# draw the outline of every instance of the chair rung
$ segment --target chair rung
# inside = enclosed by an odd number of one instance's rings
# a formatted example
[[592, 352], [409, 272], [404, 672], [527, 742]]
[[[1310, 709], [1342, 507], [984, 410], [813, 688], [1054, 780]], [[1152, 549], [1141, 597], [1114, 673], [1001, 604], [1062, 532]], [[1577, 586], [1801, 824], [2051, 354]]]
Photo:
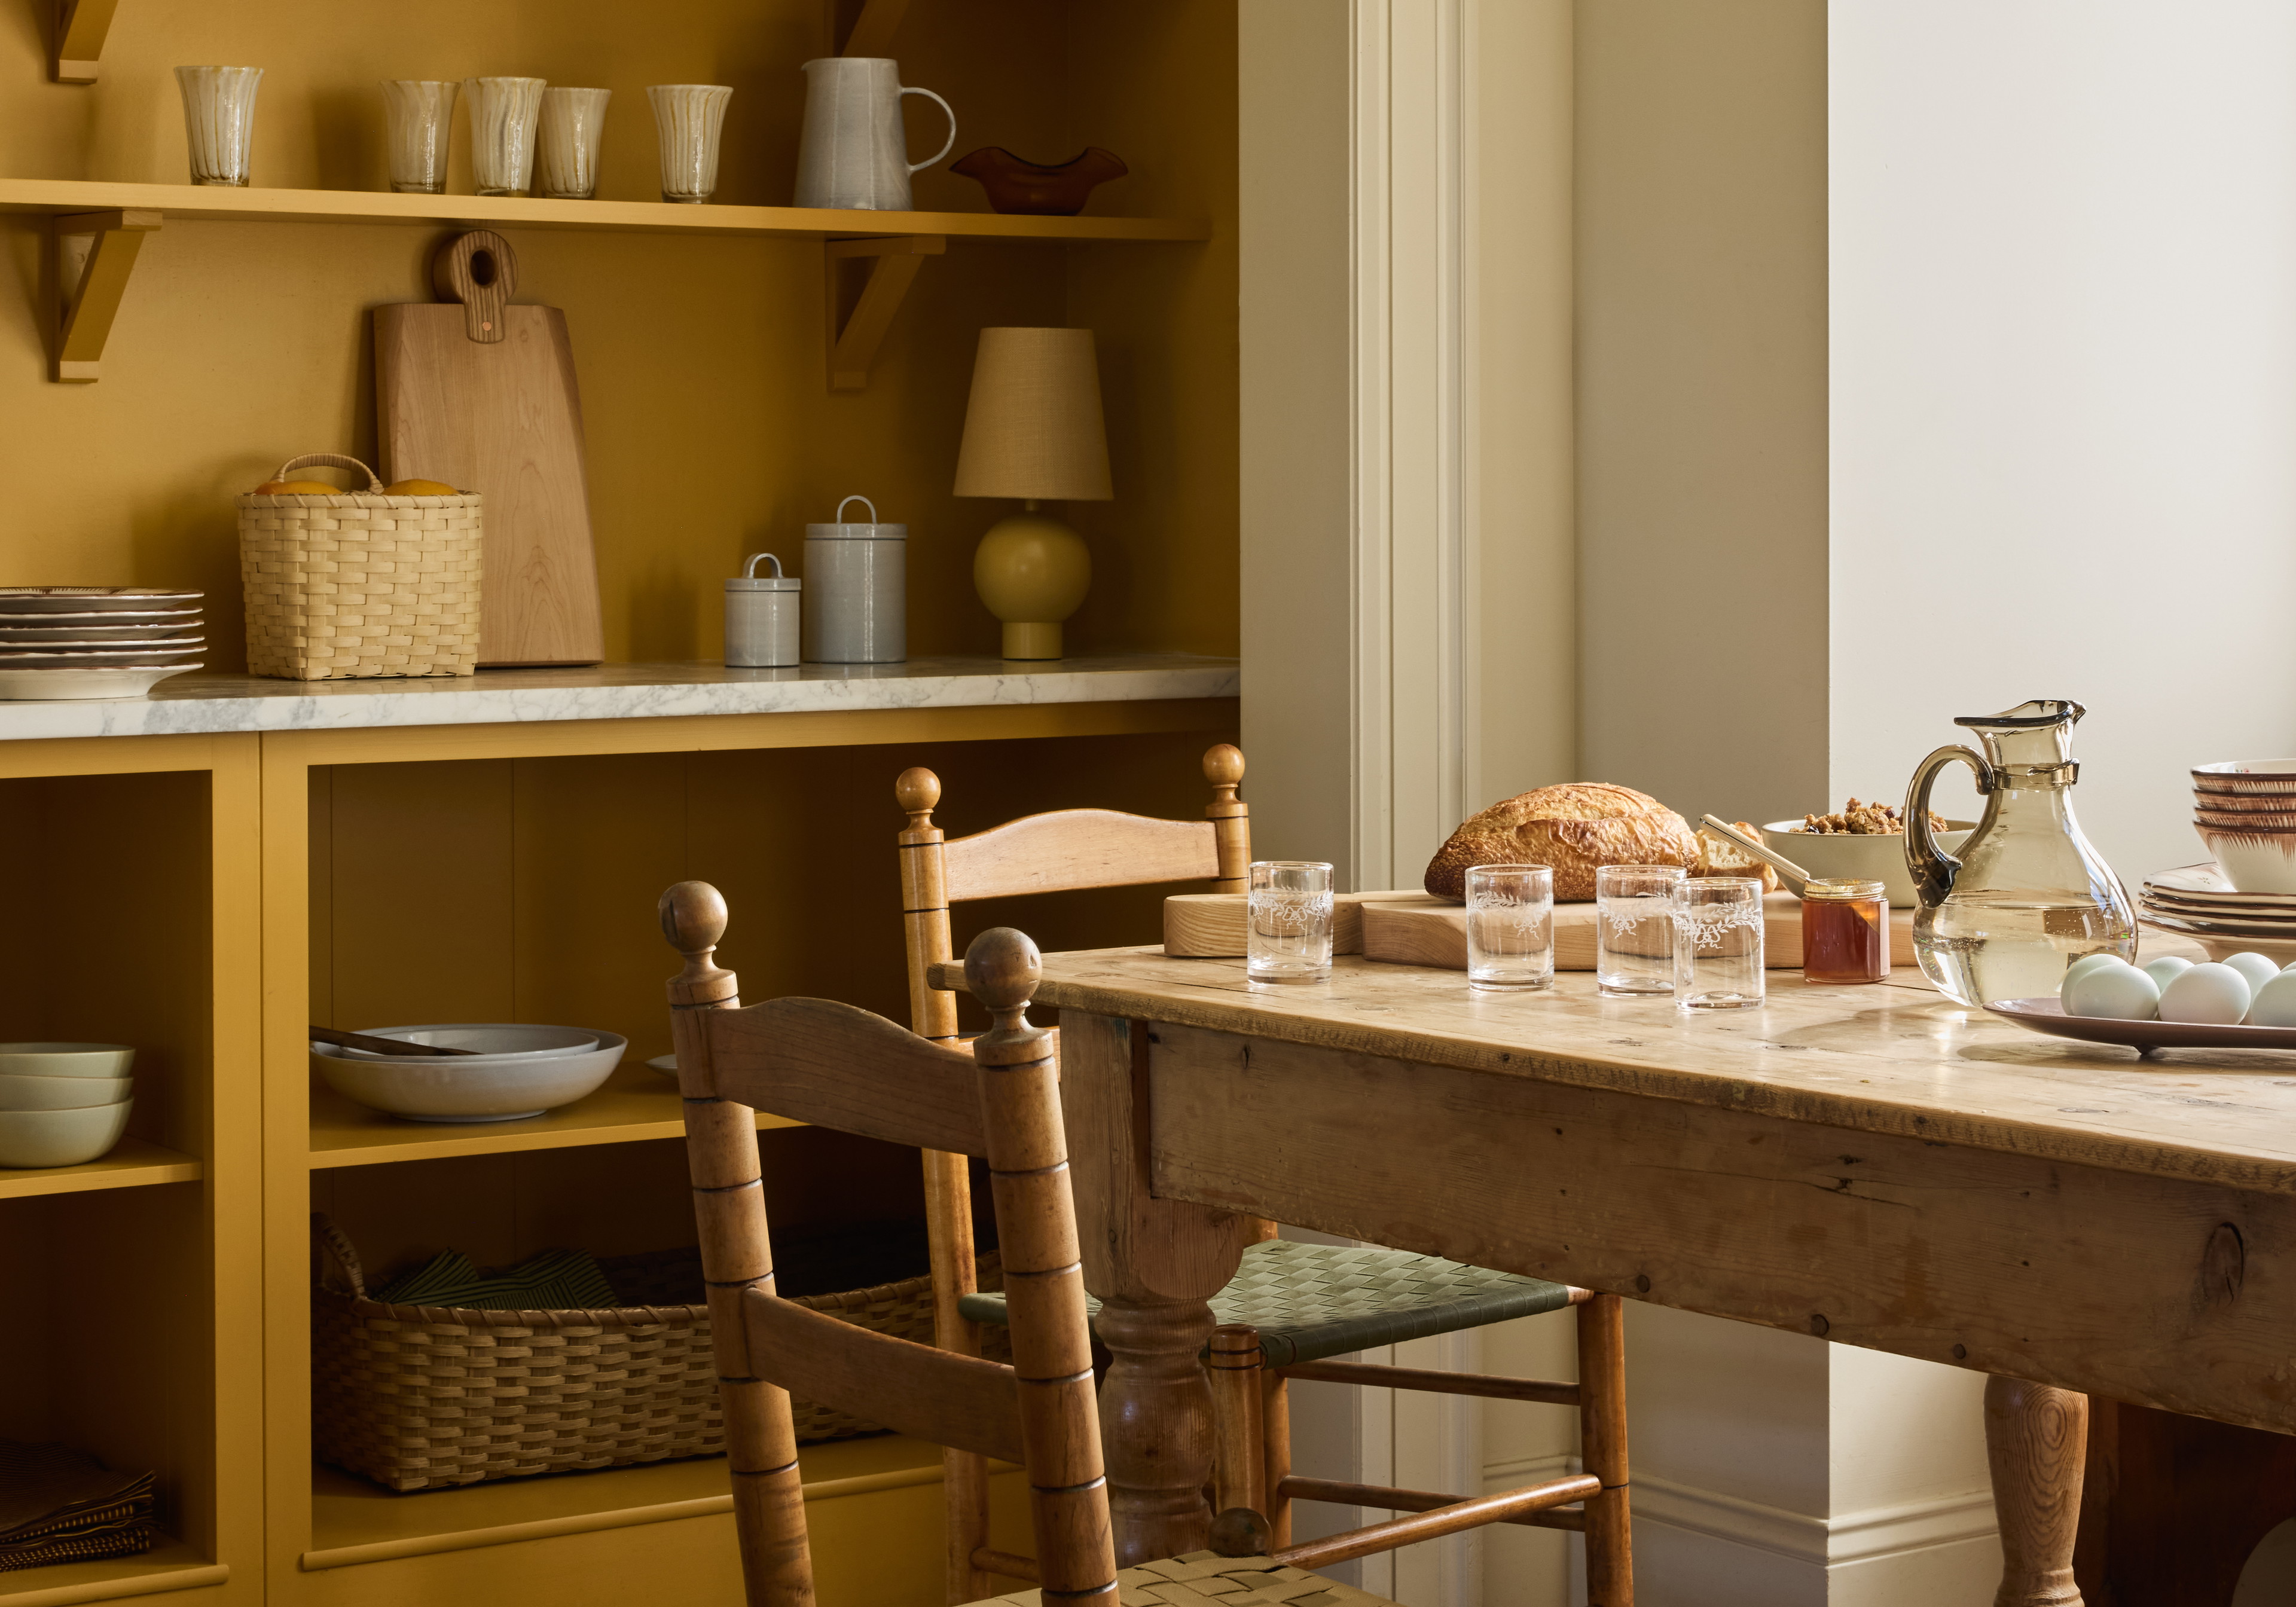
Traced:
[[[1522, 1513], [1556, 1506], [1599, 1495], [1603, 1488], [1593, 1475], [1578, 1475], [1480, 1498], [1437, 1497], [1443, 1505], [1400, 1518], [1287, 1547], [1271, 1554], [1275, 1562], [1310, 1570], [1504, 1521]], [[1412, 1493], [1371, 1487], [1339, 1485], [1332, 1488], [1359, 1492], [1344, 1499], [1358, 1505], [1370, 1505]], [[1286, 1478], [1278, 1488], [1297, 1496], [1297, 1480]]]
[[1021, 1580], [1032, 1585], [1041, 1583], [1040, 1569], [1035, 1560], [982, 1546], [972, 1552], [970, 1560], [974, 1568], [1006, 1578]]
[[[1432, 1492], [1349, 1483], [1287, 1475], [1280, 1483], [1279, 1492], [1286, 1497], [1392, 1511], [1422, 1512], [1457, 1504], [1465, 1497]], [[1587, 1524], [1583, 1506], [1567, 1505], [1534, 1510], [1502, 1518], [1496, 1521], [1520, 1526], [1581, 1531]]]
[[1581, 1390], [1577, 1383], [1519, 1380], [1496, 1375], [1416, 1369], [1360, 1363], [1312, 1362], [1293, 1364], [1278, 1370], [1287, 1378], [1347, 1383], [1365, 1387], [1389, 1388], [1574, 1406], [1581, 1404]]

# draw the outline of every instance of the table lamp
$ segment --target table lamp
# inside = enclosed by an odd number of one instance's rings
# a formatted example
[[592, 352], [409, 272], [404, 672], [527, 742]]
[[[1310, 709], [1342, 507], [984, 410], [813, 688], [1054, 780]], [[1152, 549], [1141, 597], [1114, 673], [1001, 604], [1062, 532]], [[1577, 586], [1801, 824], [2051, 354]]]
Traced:
[[1062, 656], [1062, 623], [1082, 602], [1090, 583], [1090, 554], [1082, 538], [1065, 523], [1037, 510], [1041, 500], [1112, 499], [1093, 332], [1087, 329], [991, 327], [981, 332], [953, 494], [1021, 499], [1025, 509], [994, 524], [978, 545], [974, 564], [975, 589], [1002, 625], [1002, 656], [1008, 660], [1056, 660]]

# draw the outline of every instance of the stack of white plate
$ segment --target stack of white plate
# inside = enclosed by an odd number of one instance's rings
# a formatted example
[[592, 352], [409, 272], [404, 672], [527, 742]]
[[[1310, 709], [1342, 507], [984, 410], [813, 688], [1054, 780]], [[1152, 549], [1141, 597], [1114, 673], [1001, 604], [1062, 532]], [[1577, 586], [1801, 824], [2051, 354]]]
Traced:
[[160, 679], [199, 668], [204, 644], [201, 592], [151, 588], [56, 587], [0, 587], [0, 701], [142, 697]]
[[100, 1158], [120, 1141], [132, 1109], [132, 1047], [106, 1044], [37, 1042], [0, 1044], [0, 1168], [50, 1168], [79, 1165]]
[[2251, 947], [2277, 957], [2296, 957], [2296, 895], [2239, 892], [2216, 864], [2204, 864], [2156, 873], [2145, 879], [2140, 891], [2141, 915], [2146, 924], [2199, 939], [2214, 954], [2221, 947], [2226, 954]]

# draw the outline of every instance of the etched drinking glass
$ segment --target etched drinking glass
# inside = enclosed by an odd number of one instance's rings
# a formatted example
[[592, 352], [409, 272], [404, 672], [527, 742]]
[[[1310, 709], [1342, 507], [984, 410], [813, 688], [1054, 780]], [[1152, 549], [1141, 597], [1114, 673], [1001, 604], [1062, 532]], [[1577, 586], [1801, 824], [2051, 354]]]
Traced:
[[722, 124], [733, 90], [730, 86], [702, 85], [660, 85], [646, 89], [658, 125], [661, 175], [661, 194], [663, 201], [690, 204], [708, 202], [717, 187]]
[[611, 92], [603, 88], [551, 86], [543, 92], [537, 138], [537, 193], [545, 198], [594, 200], [598, 180], [598, 160], [603, 126]]
[[390, 184], [393, 193], [439, 194], [445, 191], [454, 105], [461, 86], [458, 81], [390, 80], [381, 83], [386, 111]]
[[1254, 982], [1301, 983], [1328, 980], [1332, 967], [1333, 865], [1324, 862], [1254, 861], [1250, 869], [1248, 956], [1248, 976]]
[[464, 96], [471, 125], [472, 172], [475, 187], [480, 196], [523, 196], [530, 191], [536, 156], [536, 133], [541, 99], [547, 80], [536, 78], [473, 78], [464, 81]]
[[195, 184], [243, 187], [250, 184], [252, 120], [263, 69], [255, 67], [179, 66], [175, 69], [184, 108], [191, 182]]
[[1468, 968], [1470, 988], [1478, 992], [1516, 992], [1547, 988], [1554, 981], [1553, 872], [1547, 865], [1492, 865], [1471, 866], [1465, 875]]
[[1751, 878], [1685, 877], [1678, 885], [1673, 903], [1674, 940], [1674, 991], [1677, 1008], [1686, 1012], [1759, 1007], [1765, 1000], [1765, 937], [1761, 881]]
[[1686, 872], [1675, 865], [1605, 865], [1596, 872], [1597, 931], [1596, 979], [1600, 994], [1616, 996], [1647, 996], [1670, 994], [1674, 988], [1674, 897]]

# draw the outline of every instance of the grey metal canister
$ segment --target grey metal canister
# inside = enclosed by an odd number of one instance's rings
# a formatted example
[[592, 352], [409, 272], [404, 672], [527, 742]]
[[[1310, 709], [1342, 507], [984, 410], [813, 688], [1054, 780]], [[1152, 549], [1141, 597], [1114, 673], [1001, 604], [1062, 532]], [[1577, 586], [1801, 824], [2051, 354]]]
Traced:
[[[807, 661], [825, 663], [887, 663], [906, 659], [906, 525], [877, 522], [873, 503], [856, 495], [839, 504], [836, 521], [808, 524], [806, 529], [804, 613]], [[844, 508], [857, 500], [869, 511], [870, 523], [840, 522]]]
[[[775, 668], [799, 665], [801, 580], [783, 575], [778, 557], [771, 553], [757, 553], [746, 560], [742, 576], [725, 581], [726, 629], [726, 664], [730, 668]], [[772, 565], [772, 575], [761, 578], [755, 572], [761, 561]]]

